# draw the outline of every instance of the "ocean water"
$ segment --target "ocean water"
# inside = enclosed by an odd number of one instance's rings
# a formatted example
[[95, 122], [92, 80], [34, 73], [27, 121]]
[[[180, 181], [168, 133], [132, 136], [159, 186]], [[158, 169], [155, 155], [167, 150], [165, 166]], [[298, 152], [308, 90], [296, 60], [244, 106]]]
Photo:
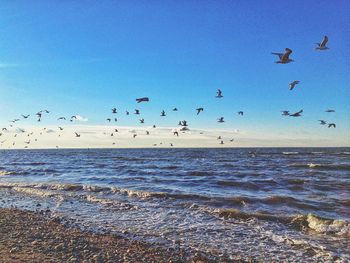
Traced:
[[0, 150], [0, 207], [16, 206], [25, 209], [50, 209], [53, 216], [58, 216], [83, 228], [114, 233], [135, 239], [144, 240], [155, 245], [184, 248], [209, 253], [217, 257], [238, 260], [305, 262], [350, 262], [350, 148], [260, 148], [256, 149], [99, 149], [81, 150], [69, 149], [47, 150]]

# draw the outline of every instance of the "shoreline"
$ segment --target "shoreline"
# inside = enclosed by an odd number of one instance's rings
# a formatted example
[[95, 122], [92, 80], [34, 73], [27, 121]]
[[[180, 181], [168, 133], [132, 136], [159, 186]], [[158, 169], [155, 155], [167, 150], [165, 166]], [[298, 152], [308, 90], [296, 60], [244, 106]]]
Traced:
[[[59, 219], [51, 219], [46, 216], [44, 211], [37, 212], [25, 211], [14, 208], [0, 208], [0, 254], [1, 262], [5, 263], [10, 262], [192, 262], [196, 263], [213, 262], [213, 261], [198, 253], [190, 254], [182, 250], [158, 247], [152, 245], [144, 242], [132, 240], [112, 234], [98, 234], [74, 228], [68, 227], [61, 223]], [[230, 262], [224, 260], [220, 262]]]

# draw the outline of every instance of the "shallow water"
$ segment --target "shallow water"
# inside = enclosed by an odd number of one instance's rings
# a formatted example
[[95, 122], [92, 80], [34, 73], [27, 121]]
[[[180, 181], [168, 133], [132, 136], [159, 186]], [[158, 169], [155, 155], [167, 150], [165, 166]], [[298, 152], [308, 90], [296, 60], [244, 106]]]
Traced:
[[38, 202], [45, 208], [49, 208], [57, 215], [74, 220], [82, 226], [97, 230], [113, 232], [167, 246], [177, 246], [209, 252], [220, 257], [224, 255], [233, 259], [248, 259], [299, 262], [301, 258], [305, 261], [343, 261], [350, 260], [348, 249], [350, 242], [350, 148], [270, 148], [254, 149], [153, 149], [37, 150], [0, 151], [0, 207], [14, 205], [28, 209], [35, 209]]

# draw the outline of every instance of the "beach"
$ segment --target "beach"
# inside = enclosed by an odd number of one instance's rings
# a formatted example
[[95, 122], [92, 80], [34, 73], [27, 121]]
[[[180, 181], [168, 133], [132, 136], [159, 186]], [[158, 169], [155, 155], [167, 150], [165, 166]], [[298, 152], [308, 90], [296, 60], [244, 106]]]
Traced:
[[134, 241], [114, 235], [104, 234], [95, 234], [90, 232], [68, 227], [60, 222], [60, 219], [56, 219], [48, 218], [49, 211], [38, 210], [37, 212], [24, 211], [12, 208], [13, 209], [0, 209], [0, 254], [1, 262], [5, 263], [22, 262], [197, 262], [197, 263], [210, 261], [203, 256], [199, 255], [189, 255], [180, 250], [174, 250], [155, 247], [143, 242]]
[[0, 161], [1, 257], [8, 262], [34, 257], [33, 262], [96, 262], [96, 258], [101, 258], [100, 262], [316, 262], [346, 262], [350, 260], [348, 249], [350, 235], [349, 210], [349, 192], [350, 148], [248, 148], [226, 149], [88, 149], [12, 150], [0, 151]]

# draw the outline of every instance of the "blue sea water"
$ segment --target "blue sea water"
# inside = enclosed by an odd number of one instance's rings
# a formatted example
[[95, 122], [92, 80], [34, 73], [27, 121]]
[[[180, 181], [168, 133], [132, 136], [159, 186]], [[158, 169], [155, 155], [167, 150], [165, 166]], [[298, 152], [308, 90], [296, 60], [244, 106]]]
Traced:
[[304, 262], [341, 262], [350, 260], [349, 250], [350, 238], [350, 148], [284, 148], [226, 149], [102, 149], [0, 150], [0, 207], [16, 206], [23, 209], [36, 210], [38, 202], [42, 208], [51, 210], [53, 215], [73, 221], [81, 227], [99, 231], [106, 231], [149, 242], [156, 245], [178, 247], [206, 252], [219, 257], [228, 257], [234, 260], [242, 260]]

